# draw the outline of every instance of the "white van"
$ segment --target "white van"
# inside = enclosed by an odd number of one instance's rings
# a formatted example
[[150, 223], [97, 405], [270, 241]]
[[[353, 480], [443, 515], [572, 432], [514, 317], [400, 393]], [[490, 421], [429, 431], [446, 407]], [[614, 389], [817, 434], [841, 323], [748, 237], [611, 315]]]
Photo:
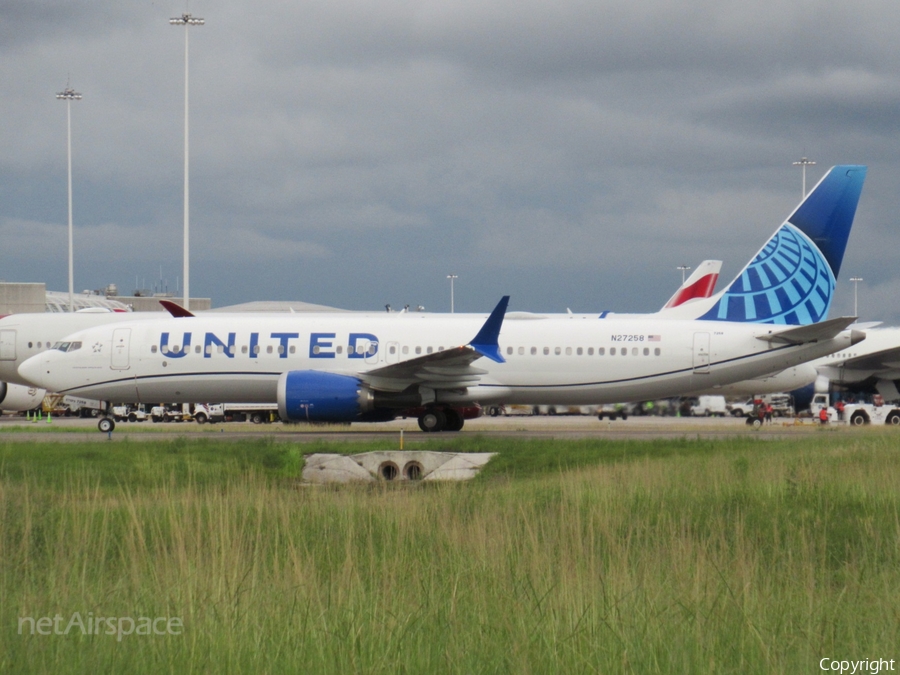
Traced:
[[691, 416], [716, 416], [725, 417], [728, 413], [725, 397], [720, 395], [702, 395], [692, 400], [691, 411]]

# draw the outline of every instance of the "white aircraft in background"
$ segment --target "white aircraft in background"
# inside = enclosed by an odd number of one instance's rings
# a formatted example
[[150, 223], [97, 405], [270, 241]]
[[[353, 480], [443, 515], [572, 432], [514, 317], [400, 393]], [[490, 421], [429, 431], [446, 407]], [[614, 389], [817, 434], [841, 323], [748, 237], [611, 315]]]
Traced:
[[[410, 408], [424, 407], [418, 423], [425, 431], [459, 430], [463, 422], [458, 407], [486, 403], [577, 405], [662, 398], [754, 378], [785, 369], [854, 345], [865, 337], [861, 331], [845, 330], [855, 318], [825, 320], [866, 172], [865, 166], [834, 166], [726, 290], [706, 301], [680, 305], [697, 316], [692, 319], [604, 316], [592, 321], [506, 316], [507, 296], [484, 321], [470, 315], [348, 314], [269, 316], [188, 316], [97, 327], [72, 334], [53, 349], [26, 360], [18, 369], [24, 379], [59, 393], [123, 402], [190, 401], [277, 402], [283, 421], [342, 422], [387, 420]], [[104, 417], [100, 429], [112, 429], [113, 421]]]
[[[40, 405], [46, 393], [45, 389], [34, 386], [19, 375], [18, 368], [26, 359], [48, 349], [71, 333], [91, 327], [112, 323], [161, 318], [156, 312], [123, 313], [119, 312], [90, 310], [71, 313], [46, 313], [0, 316], [0, 410], [11, 411], [22, 411], [34, 409]], [[663, 317], [667, 310], [704, 297], [710, 298], [723, 262], [707, 260], [701, 263], [696, 270], [679, 288], [657, 314]], [[189, 316], [190, 313], [179, 312], [179, 306], [163, 301], [174, 315]], [[573, 315], [569, 312], [568, 317], [588, 316], [595, 319], [596, 315]]]

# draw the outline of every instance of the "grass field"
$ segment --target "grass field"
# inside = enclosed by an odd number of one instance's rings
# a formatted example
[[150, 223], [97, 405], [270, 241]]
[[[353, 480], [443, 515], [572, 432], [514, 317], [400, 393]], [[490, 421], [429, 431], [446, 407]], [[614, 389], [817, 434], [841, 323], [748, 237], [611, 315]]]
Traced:
[[[0, 438], [0, 667], [4, 672], [572, 673], [819, 673], [819, 660], [900, 658], [900, 446], [889, 429], [846, 433], [815, 433], [785, 441], [741, 437], [722, 441], [515, 441], [462, 435], [447, 441], [448, 450], [501, 452], [475, 481], [464, 484], [384, 484], [321, 489], [298, 486], [303, 453], [381, 450], [377, 445], [297, 445], [267, 440], [231, 444], [214, 438], [165, 442], [24, 443]], [[28, 619], [59, 616], [60, 633], [77, 612], [83, 623], [109, 617], [98, 635], [85, 635], [76, 623], [67, 634], [32, 635]], [[178, 635], [121, 634], [142, 617], [178, 620]]]

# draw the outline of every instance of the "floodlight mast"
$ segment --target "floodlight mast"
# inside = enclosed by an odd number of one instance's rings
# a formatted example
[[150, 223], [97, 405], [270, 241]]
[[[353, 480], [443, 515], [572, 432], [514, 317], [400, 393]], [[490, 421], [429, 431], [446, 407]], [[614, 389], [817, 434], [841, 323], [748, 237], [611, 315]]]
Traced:
[[454, 313], [454, 282], [458, 277], [458, 275], [451, 274], [446, 276], [450, 281], [450, 285], [451, 313]]
[[682, 271], [682, 285], [684, 284], [685, 280], [685, 275], [686, 271], [692, 270], [690, 266], [680, 265], [675, 269]]
[[193, 16], [188, 13], [184, 13], [180, 17], [170, 18], [169, 24], [179, 26], [185, 26], [185, 65], [184, 130], [184, 243], [183, 247], [184, 267], [184, 282], [183, 305], [185, 309], [189, 309], [189, 170], [189, 38], [189, 27], [204, 25], [205, 19]]
[[815, 166], [817, 162], [808, 160], [806, 157], [802, 157], [800, 161], [794, 162], [793, 163], [794, 166], [802, 166], [802, 190], [801, 199], [805, 199], [806, 195], [806, 170], [807, 166]]
[[73, 228], [72, 165], [71, 134], [71, 101], [82, 99], [82, 94], [74, 91], [68, 85], [64, 91], [56, 94], [57, 100], [65, 100], [67, 104], [67, 152], [68, 174], [68, 277], [69, 313], [74, 312], [74, 293]]
[[864, 280], [862, 277], [856, 276], [849, 279], [854, 285], [854, 314], [858, 319], [858, 283]]

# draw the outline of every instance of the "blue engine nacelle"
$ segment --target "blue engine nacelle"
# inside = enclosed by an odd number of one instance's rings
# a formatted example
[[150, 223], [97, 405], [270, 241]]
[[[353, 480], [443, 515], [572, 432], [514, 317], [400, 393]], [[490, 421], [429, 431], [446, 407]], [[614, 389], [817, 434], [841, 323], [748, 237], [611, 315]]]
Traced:
[[340, 422], [364, 421], [375, 417], [374, 393], [362, 384], [358, 378], [351, 376], [308, 370], [283, 372], [278, 381], [277, 398], [279, 414], [283, 421]]

